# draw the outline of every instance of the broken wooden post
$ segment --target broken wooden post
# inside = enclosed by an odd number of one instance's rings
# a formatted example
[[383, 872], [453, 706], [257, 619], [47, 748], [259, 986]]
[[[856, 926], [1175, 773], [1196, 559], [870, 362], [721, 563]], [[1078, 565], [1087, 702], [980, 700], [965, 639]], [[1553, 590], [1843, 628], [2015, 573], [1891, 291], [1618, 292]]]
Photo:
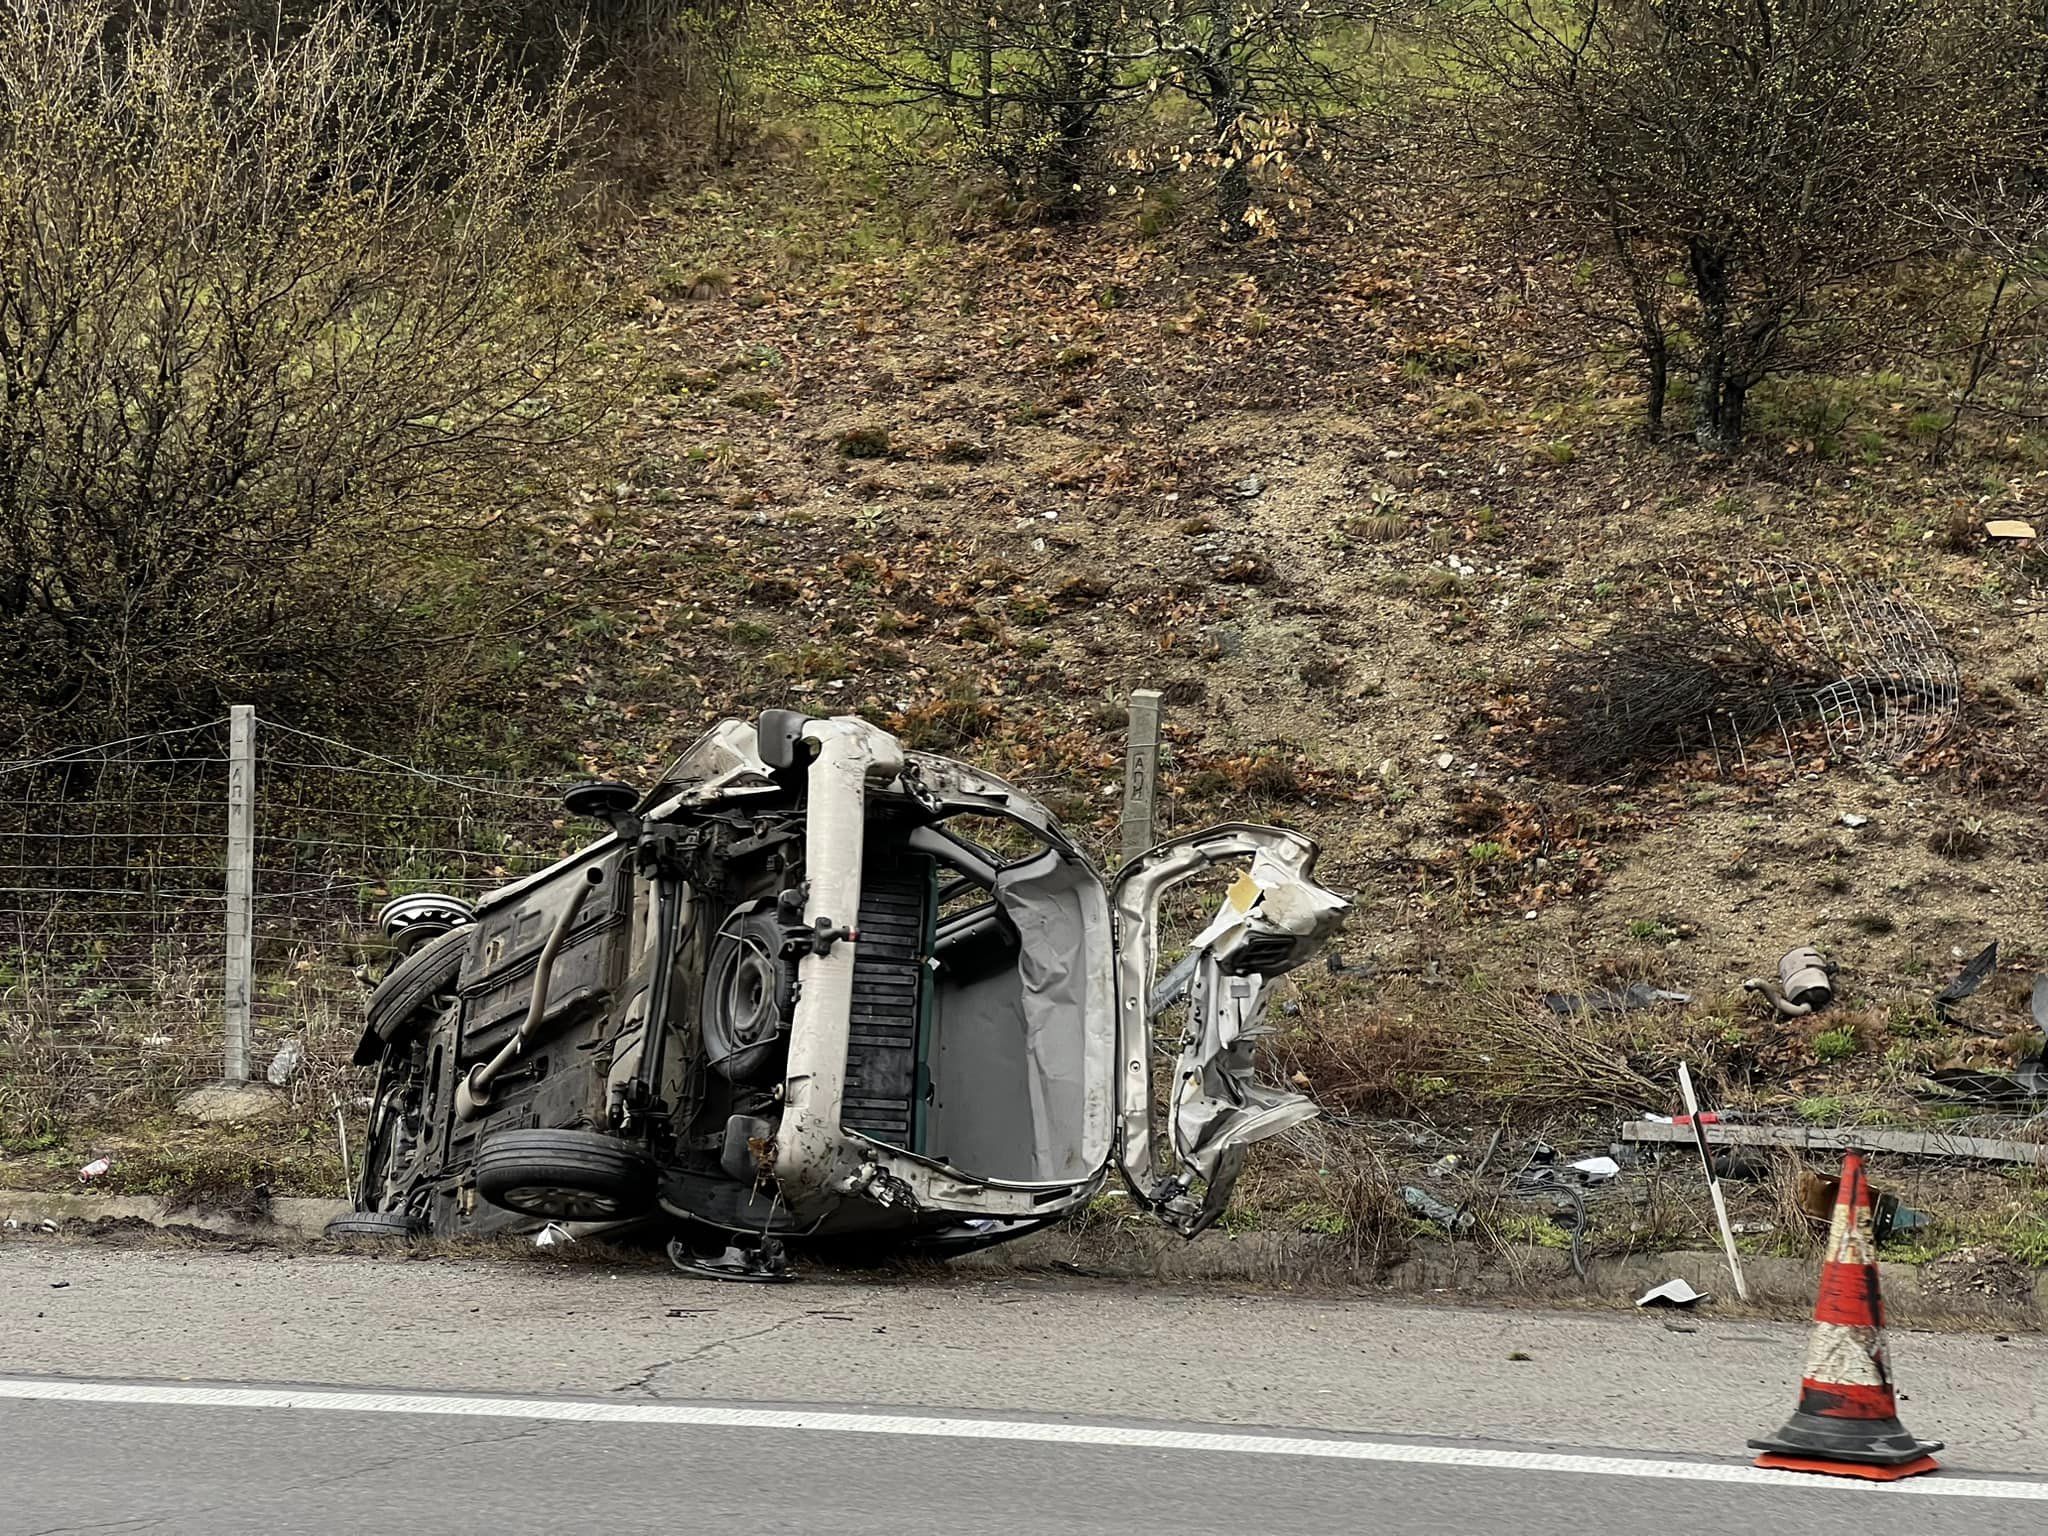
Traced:
[[1126, 863], [1149, 849], [1156, 841], [1156, 795], [1163, 695], [1157, 690], [1143, 689], [1133, 691], [1129, 705], [1126, 774], [1121, 821], [1121, 854]]

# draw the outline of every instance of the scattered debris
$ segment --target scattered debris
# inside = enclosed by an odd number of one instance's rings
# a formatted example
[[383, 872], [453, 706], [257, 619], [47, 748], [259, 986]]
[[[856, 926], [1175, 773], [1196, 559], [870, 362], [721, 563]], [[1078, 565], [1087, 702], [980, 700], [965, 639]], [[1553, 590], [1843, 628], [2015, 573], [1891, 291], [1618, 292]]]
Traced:
[[1802, 1213], [1815, 1231], [1825, 1231], [1831, 1221], [1839, 1190], [1839, 1178], [1820, 1174], [1803, 1166], [1798, 1171], [1795, 1183], [1795, 1200]]
[[99, 1156], [79, 1169], [79, 1174], [82, 1179], [90, 1180], [102, 1176], [110, 1171], [112, 1165], [109, 1159]]
[[[1941, 1159], [1958, 1159], [2048, 1167], [2048, 1144], [1931, 1132], [1865, 1128], [1792, 1125], [1721, 1125], [1703, 1125], [1700, 1133], [1716, 1144], [1830, 1152], [1858, 1149]], [[1687, 1143], [1695, 1139], [1692, 1128], [1643, 1121], [1625, 1123], [1618, 1132], [1623, 1143]]]
[[1667, 1004], [1685, 1005], [1694, 1001], [1693, 994], [1652, 987], [1642, 983], [1634, 983], [1623, 989], [1591, 989], [1581, 994], [1547, 993], [1544, 998], [1545, 1006], [1560, 1017], [1618, 1013]]
[[1677, 1075], [1681, 1094], [1690, 1123], [1688, 1127], [1695, 1143], [1706, 1179], [1727, 1262], [1738, 1298], [1747, 1302], [1748, 1294], [1719, 1180], [1714, 1169], [1706, 1132], [1687, 1062], [1679, 1061]]
[[1938, 1068], [1928, 1074], [1925, 1082], [1934, 1095], [1948, 1101], [1957, 1101], [1995, 1110], [2021, 1111], [2038, 1102], [2048, 1100], [2048, 1059], [2044, 1059], [2043, 1048], [2038, 1046], [2034, 1054], [2018, 1063], [2011, 1074], [1965, 1068]]
[[1935, 1219], [1926, 1213], [1900, 1205], [1897, 1195], [1873, 1190], [1873, 1239], [1881, 1244], [1900, 1234], [1932, 1226]]
[[1727, 1180], [1755, 1183], [1765, 1182], [1773, 1176], [1774, 1170], [1770, 1160], [1749, 1149], [1729, 1146], [1716, 1146], [1711, 1149], [1713, 1169], [1717, 1177]]
[[1859, 829], [1869, 823], [1870, 817], [1856, 813], [1844, 813], [1839, 818], [1840, 824], [1851, 829]]
[[678, 1237], [670, 1240], [666, 1250], [672, 1266], [679, 1271], [710, 1279], [759, 1283], [786, 1283], [796, 1278], [788, 1269], [785, 1245], [777, 1238], [760, 1238], [747, 1245], [729, 1244], [716, 1253], [695, 1250], [685, 1238]]
[[1811, 944], [1795, 947], [1782, 957], [1779, 966], [1779, 979], [1776, 983], [1764, 978], [1749, 978], [1742, 983], [1743, 990], [1761, 992], [1781, 1016], [1789, 1018], [1806, 1017], [1832, 1001], [1836, 965]]
[[1699, 1292], [1684, 1278], [1676, 1278], [1645, 1292], [1634, 1304], [1639, 1308], [1666, 1307], [1690, 1309], [1702, 1302], [1712, 1299], [1711, 1294]]
[[2031, 540], [2037, 536], [2033, 525], [2023, 520], [2013, 519], [1995, 519], [1985, 523], [1984, 532], [1988, 538], [2007, 540]]
[[1933, 1000], [1937, 1019], [1944, 1023], [1950, 1022], [1950, 1009], [1957, 1003], [1973, 995], [1997, 967], [1998, 943], [1995, 939], [1967, 963], [1959, 974], [1938, 992]]
[[1263, 478], [1255, 473], [1245, 477], [1235, 485], [1236, 494], [1245, 499], [1255, 499], [1263, 493], [1265, 486]]
[[266, 1073], [267, 1080], [273, 1086], [281, 1089], [289, 1086], [303, 1068], [305, 1058], [303, 1037], [295, 1034], [287, 1039], [278, 1050], [270, 1063]]
[[562, 1223], [550, 1221], [534, 1237], [534, 1247], [545, 1249], [571, 1244], [576, 1241], [574, 1236]]
[[1604, 1183], [1616, 1177], [1620, 1170], [1618, 1162], [1610, 1156], [1593, 1156], [1573, 1162], [1569, 1166], [1584, 1177], [1585, 1182], [1589, 1184]]
[[[1990, 1108], [2019, 1111], [2048, 1099], [2048, 974], [2037, 975], [2030, 999], [2030, 1016], [2042, 1035], [2010, 1074], [1959, 1067], [1934, 1069], [1923, 1081], [1926, 1090], [1943, 1098], [1973, 1103]], [[1946, 992], [1960, 986], [1985, 957], [1980, 954]], [[1977, 1032], [1991, 1034], [2002, 1033], [1994, 1028], [1982, 1028]]]
[[1462, 1212], [1413, 1185], [1403, 1187], [1401, 1193], [1404, 1203], [1420, 1217], [1442, 1227], [1448, 1232], [1467, 1229], [1472, 1225], [1473, 1217], [1469, 1212]]
[[1441, 1157], [1429, 1170], [1429, 1175], [1434, 1178], [1445, 1178], [1458, 1171], [1462, 1165], [1462, 1160], [1458, 1154], [1452, 1153]]

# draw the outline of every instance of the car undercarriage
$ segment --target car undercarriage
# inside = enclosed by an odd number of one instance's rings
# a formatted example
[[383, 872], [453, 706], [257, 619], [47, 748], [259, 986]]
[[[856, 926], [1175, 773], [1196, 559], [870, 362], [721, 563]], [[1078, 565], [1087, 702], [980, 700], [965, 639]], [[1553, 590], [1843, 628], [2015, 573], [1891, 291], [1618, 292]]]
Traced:
[[[613, 783], [578, 786], [564, 805], [610, 829], [585, 849], [468, 907], [426, 892], [392, 902], [384, 924], [402, 957], [371, 996], [356, 1061], [377, 1070], [356, 1205], [338, 1235], [484, 1234], [560, 1222], [664, 1227], [681, 1267], [755, 1279], [782, 1272], [784, 1240], [951, 1253], [1019, 1236], [1070, 1215], [1118, 1175], [1140, 1205], [1188, 1236], [1219, 1218], [1249, 1145], [1315, 1114], [1311, 1102], [1258, 1081], [1254, 1056], [1271, 982], [1315, 954], [1342, 921], [1345, 900], [1313, 882], [1314, 844], [1277, 828], [1221, 827], [1163, 844], [1106, 880], [1032, 797], [968, 764], [909, 751], [867, 722], [776, 712], [715, 726], [644, 795]], [[1160, 976], [1157, 906], [1166, 891], [1210, 870], [1238, 872], [1214, 920]], [[1153, 1021], [1179, 1007], [1187, 1019], [1170, 1077]]]

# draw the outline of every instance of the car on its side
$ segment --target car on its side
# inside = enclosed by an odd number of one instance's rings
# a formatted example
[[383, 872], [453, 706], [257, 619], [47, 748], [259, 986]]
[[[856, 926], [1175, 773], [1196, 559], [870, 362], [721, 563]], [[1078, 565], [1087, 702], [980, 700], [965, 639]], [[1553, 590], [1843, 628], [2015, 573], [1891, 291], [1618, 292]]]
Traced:
[[[643, 796], [617, 783], [579, 786], [565, 804], [610, 829], [581, 851], [466, 908], [450, 899], [413, 895], [387, 908], [386, 927], [406, 954], [371, 995], [356, 1061], [377, 1070], [354, 1213], [335, 1223], [336, 1235], [530, 1231], [542, 1223], [668, 1222], [677, 1263], [711, 1273], [773, 1275], [789, 1238], [960, 1252], [1047, 1226], [1086, 1204], [1114, 1173], [1141, 1206], [1190, 1237], [1219, 1218], [1250, 1145], [1316, 1115], [1312, 1101], [1258, 1080], [1254, 1049], [1273, 982], [1314, 955], [1342, 923], [1346, 900], [1314, 881], [1316, 845], [1294, 831], [1228, 824], [1162, 843], [1105, 878], [1031, 796], [968, 763], [911, 751], [867, 721], [770, 710], [755, 724], [727, 719], [708, 732]], [[1206, 871], [1240, 869], [1218, 913], [1161, 977], [1158, 929], [1165, 893]], [[1186, 1014], [1164, 1109], [1157, 1104], [1155, 1022], [1178, 1008]]]

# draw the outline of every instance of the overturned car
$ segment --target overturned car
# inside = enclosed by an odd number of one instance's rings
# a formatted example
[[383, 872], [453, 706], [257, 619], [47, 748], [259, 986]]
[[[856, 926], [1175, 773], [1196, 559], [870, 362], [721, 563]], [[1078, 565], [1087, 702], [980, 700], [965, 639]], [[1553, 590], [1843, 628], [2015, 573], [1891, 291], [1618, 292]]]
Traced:
[[[611, 829], [582, 851], [467, 907], [427, 895], [394, 902], [385, 923], [405, 955], [371, 995], [356, 1061], [377, 1068], [356, 1204], [335, 1234], [481, 1234], [553, 1222], [666, 1222], [678, 1266], [715, 1274], [774, 1276], [789, 1238], [950, 1252], [988, 1245], [1057, 1221], [1096, 1195], [1114, 1167], [1138, 1204], [1190, 1237], [1220, 1217], [1250, 1144], [1314, 1116], [1313, 1103], [1255, 1080], [1253, 1045], [1273, 981], [1315, 954], [1341, 923], [1346, 901], [1313, 880], [1316, 845], [1292, 831], [1229, 824], [1161, 844], [1105, 880], [1034, 799], [973, 766], [912, 751], [866, 721], [770, 711], [757, 724], [723, 721], [681, 757], [645, 797], [617, 783], [579, 786], [565, 804]], [[1205, 871], [1241, 869], [1214, 918], [1160, 976], [1161, 898]], [[1156, 1103], [1154, 1022], [1181, 1007], [1187, 1018], [1163, 1111]]]

